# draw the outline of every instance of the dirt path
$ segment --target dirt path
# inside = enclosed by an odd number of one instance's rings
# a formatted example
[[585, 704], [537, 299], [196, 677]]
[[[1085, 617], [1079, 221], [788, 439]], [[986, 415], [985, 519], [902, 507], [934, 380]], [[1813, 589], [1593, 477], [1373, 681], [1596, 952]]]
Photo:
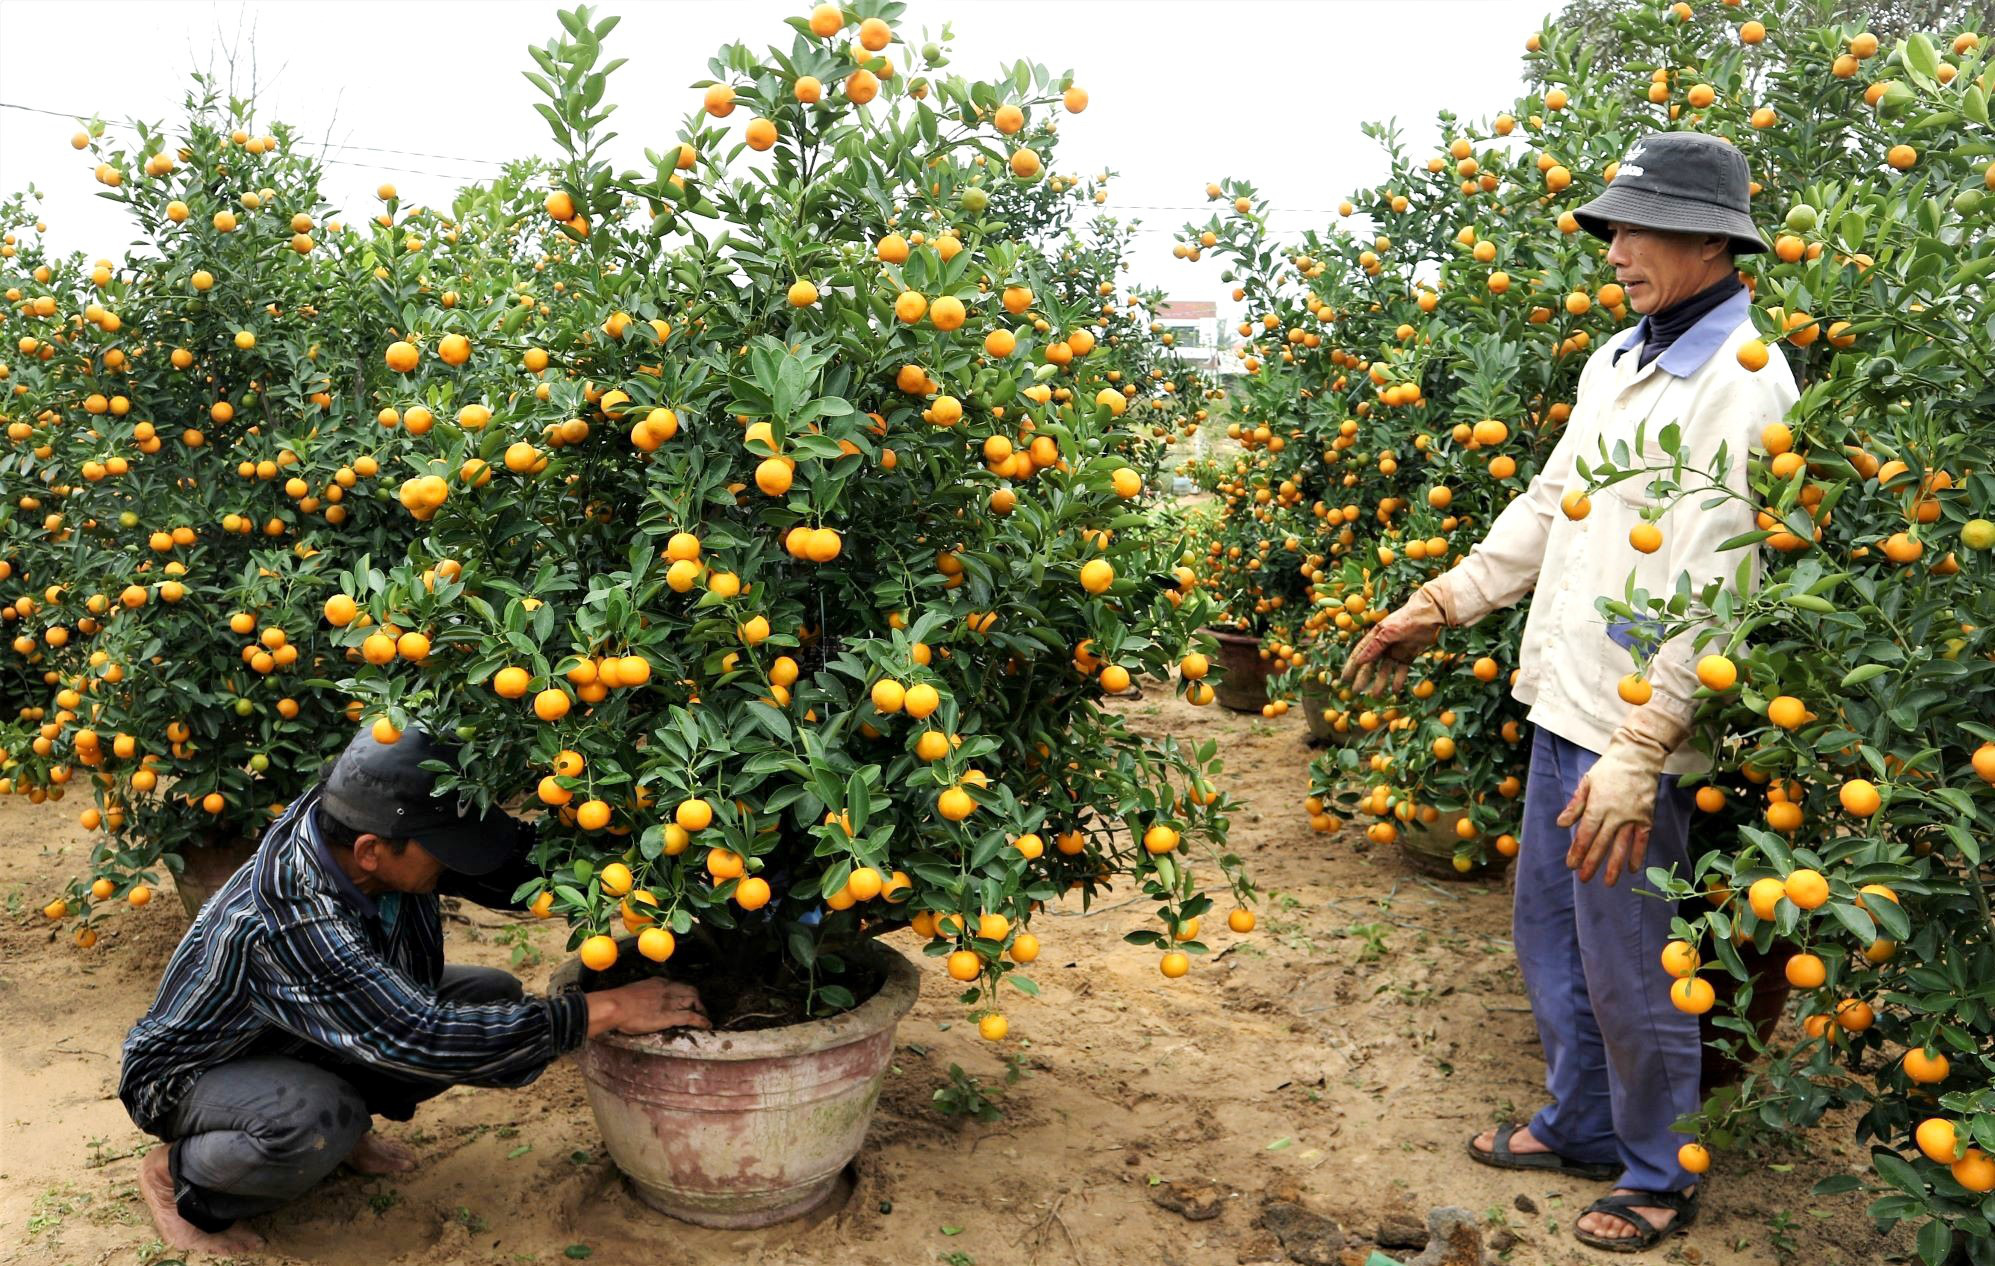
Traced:
[[[1272, 723], [1189, 707], [1158, 691], [1126, 708], [1143, 728], [1220, 738], [1240, 812], [1234, 842], [1270, 896], [1255, 934], [1208, 933], [1215, 952], [1181, 982], [1164, 981], [1151, 953], [1119, 942], [1149, 915], [1145, 903], [1051, 910], [1034, 925], [1046, 947], [1035, 974], [1045, 996], [1009, 1006], [1014, 1037], [1000, 1052], [962, 1021], [943, 973], [929, 971], [921, 1003], [907, 1021], [851, 1199], [809, 1224], [756, 1233], [698, 1231], [638, 1205], [605, 1158], [573, 1062], [562, 1061], [524, 1091], [453, 1090], [386, 1134], [415, 1145], [423, 1160], [415, 1174], [369, 1179], [344, 1173], [262, 1228], [274, 1252], [257, 1260], [374, 1263], [636, 1262], [805, 1264], [943, 1261], [954, 1266], [1179, 1264], [1263, 1261], [1272, 1241], [1253, 1228], [1263, 1193], [1286, 1186], [1364, 1239], [1384, 1220], [1422, 1219], [1430, 1206], [1454, 1203], [1484, 1216], [1512, 1263], [1559, 1266], [1627, 1260], [1580, 1249], [1568, 1227], [1595, 1187], [1474, 1167], [1459, 1155], [1467, 1133], [1537, 1104], [1543, 1070], [1508, 942], [1508, 897], [1498, 886], [1439, 884], [1415, 876], [1392, 856], [1355, 853], [1358, 834], [1312, 835], [1301, 812], [1307, 758], [1298, 717]], [[171, 898], [113, 922], [97, 948], [81, 952], [39, 920], [40, 893], [81, 865], [85, 851], [69, 805], [34, 807], [0, 799], [0, 1107], [0, 1263], [148, 1263], [161, 1256], [133, 1183], [142, 1137], [114, 1097], [119, 1041], [148, 1003], [183, 923]], [[1815, 1179], [1865, 1163], [1842, 1121], [1788, 1146], [1719, 1154], [1699, 1227], [1650, 1260], [1729, 1266], [1866, 1266], [1909, 1251], [1908, 1237], [1876, 1235], [1858, 1197], [1810, 1198]], [[954, 1065], [1002, 1092], [1003, 1120], [988, 1125], [945, 1118], [930, 1102]], [[473, 908], [449, 929], [452, 960], [506, 965], [512, 950], [495, 939], [512, 921]], [[1158, 1185], [1207, 1178], [1227, 1194], [1219, 1217], [1194, 1223], [1153, 1203]], [[517, 970], [541, 987], [561, 949], [555, 930], [533, 925], [528, 942], [543, 958]], [[1026, 1077], [1006, 1086], [1005, 1052], [1021, 1055]]]

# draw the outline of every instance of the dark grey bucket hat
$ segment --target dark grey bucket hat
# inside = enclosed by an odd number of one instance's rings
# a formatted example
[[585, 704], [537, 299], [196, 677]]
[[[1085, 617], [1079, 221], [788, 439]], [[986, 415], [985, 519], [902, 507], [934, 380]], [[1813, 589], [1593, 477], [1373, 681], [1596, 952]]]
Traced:
[[1597, 238], [1610, 239], [1610, 222], [1676, 232], [1725, 235], [1731, 239], [1734, 255], [1770, 250], [1750, 216], [1750, 175], [1746, 159], [1733, 144], [1715, 136], [1694, 132], [1651, 133], [1636, 141], [1620, 161], [1613, 180], [1601, 194], [1572, 212], [1581, 227]]

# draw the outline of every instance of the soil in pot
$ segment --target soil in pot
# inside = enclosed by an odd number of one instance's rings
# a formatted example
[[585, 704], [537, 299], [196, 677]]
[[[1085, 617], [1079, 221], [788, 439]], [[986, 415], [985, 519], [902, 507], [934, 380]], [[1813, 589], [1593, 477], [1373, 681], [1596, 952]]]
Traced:
[[[809, 984], [771, 958], [727, 954], [690, 937], [682, 939], [666, 964], [656, 964], [636, 953], [633, 942], [625, 942], [618, 961], [604, 972], [582, 968], [580, 988], [586, 993], [621, 986], [656, 977], [693, 984], [697, 990], [715, 1032], [748, 1032], [799, 1024], [814, 1018], [808, 1011]], [[836, 977], [821, 976], [820, 985], [834, 983], [851, 991], [855, 1007], [876, 995], [885, 977], [877, 966], [854, 954], [843, 958], [845, 970]], [[820, 1005], [820, 1017], [829, 1010]]]

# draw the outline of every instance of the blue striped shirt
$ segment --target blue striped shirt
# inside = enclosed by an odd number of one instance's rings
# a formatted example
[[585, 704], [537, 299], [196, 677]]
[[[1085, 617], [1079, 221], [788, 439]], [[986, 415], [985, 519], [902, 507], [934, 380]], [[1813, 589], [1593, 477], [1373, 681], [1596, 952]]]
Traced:
[[[582, 1043], [587, 1031], [587, 1002], [578, 992], [512, 1003], [444, 1004], [434, 994], [444, 966], [438, 895], [402, 893], [391, 921], [335, 864], [320, 837], [315, 786], [268, 829], [257, 852], [203, 907], [168, 964], [155, 1002], [125, 1040], [119, 1096], [140, 1128], [162, 1137], [183, 1097], [204, 1072], [231, 1059], [322, 1050], [393, 1076], [451, 1084], [518, 1087], [534, 1080], [548, 1063]], [[473, 879], [445, 871], [437, 890], [503, 907], [528, 871], [523, 857], [492, 876]], [[532, 829], [521, 823], [522, 844], [532, 841]]]

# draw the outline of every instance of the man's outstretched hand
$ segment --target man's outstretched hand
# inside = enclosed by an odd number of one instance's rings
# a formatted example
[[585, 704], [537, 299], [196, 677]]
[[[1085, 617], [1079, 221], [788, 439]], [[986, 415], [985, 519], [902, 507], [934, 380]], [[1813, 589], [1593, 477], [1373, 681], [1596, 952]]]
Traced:
[[1408, 601], [1381, 620], [1361, 640], [1346, 663], [1340, 680], [1360, 694], [1389, 694], [1398, 692], [1404, 685], [1410, 663], [1434, 643], [1448, 622], [1438, 600], [1424, 587], [1415, 591]]
[[649, 979], [621, 987], [588, 994], [590, 1037], [608, 1031], [636, 1034], [654, 1033], [673, 1028], [710, 1029], [711, 1025], [695, 988], [683, 982]]

